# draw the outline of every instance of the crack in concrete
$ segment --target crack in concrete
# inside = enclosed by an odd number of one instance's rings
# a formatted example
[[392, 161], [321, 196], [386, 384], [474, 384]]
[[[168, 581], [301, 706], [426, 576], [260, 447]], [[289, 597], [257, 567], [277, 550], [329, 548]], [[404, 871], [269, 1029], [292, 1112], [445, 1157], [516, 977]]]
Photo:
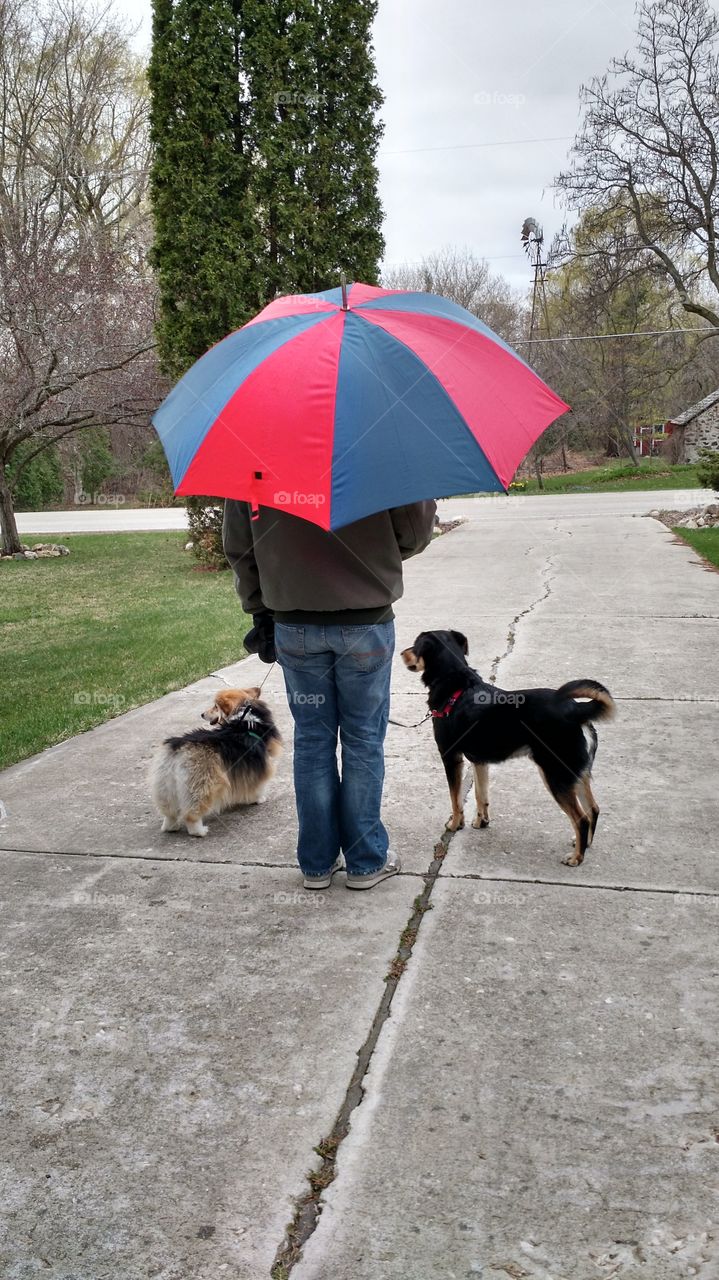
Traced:
[[518, 627], [521, 621], [532, 613], [543, 603], [548, 599], [551, 594], [553, 577], [552, 571], [554, 566], [550, 555], [541, 571], [541, 578], [543, 582], [543, 592], [523, 610], [516, 615], [510, 623], [507, 638], [507, 645], [504, 652], [494, 658], [491, 665], [488, 682], [492, 684], [496, 683], [498, 672], [502, 662], [510, 656], [515, 646]]
[[[270, 1274], [272, 1280], [287, 1280], [300, 1259], [303, 1248], [316, 1229], [324, 1207], [322, 1193], [336, 1177], [338, 1152], [349, 1131], [353, 1113], [362, 1103], [365, 1093], [364, 1081], [383, 1027], [389, 1017], [393, 998], [413, 951], [424, 915], [432, 908], [430, 899], [454, 833], [445, 831], [435, 847], [433, 857], [426, 873], [421, 873], [426, 885], [414, 901], [412, 913], [400, 936], [399, 944], [385, 980], [386, 985], [367, 1036], [357, 1054], [357, 1062], [335, 1121], [329, 1134], [313, 1149], [321, 1158], [320, 1169], [313, 1169], [306, 1175], [309, 1188], [296, 1199], [293, 1217], [286, 1230], [284, 1239], [278, 1248]], [[464, 800], [470, 788], [468, 784], [464, 791]]]

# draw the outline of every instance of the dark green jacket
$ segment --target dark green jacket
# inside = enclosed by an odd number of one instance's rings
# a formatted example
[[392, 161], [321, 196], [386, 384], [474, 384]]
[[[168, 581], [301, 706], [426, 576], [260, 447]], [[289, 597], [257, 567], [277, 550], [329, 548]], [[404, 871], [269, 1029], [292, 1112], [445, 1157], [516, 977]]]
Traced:
[[402, 561], [424, 550], [431, 541], [437, 504], [430, 500], [374, 514], [334, 532], [326, 532], [310, 522], [274, 508], [260, 507], [258, 517], [252, 521], [248, 502], [226, 500], [222, 538], [225, 554], [234, 572], [236, 587], [244, 609], [251, 614], [269, 609], [280, 622], [370, 623], [393, 618], [391, 604], [403, 594]]

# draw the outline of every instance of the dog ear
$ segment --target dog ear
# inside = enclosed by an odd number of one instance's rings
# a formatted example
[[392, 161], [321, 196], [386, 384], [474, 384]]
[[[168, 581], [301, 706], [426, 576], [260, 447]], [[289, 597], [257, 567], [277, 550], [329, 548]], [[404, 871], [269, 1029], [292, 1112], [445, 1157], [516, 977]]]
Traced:
[[463, 633], [451, 629], [450, 634], [459, 646], [465, 656], [468, 655], [468, 642], [466, 637]]

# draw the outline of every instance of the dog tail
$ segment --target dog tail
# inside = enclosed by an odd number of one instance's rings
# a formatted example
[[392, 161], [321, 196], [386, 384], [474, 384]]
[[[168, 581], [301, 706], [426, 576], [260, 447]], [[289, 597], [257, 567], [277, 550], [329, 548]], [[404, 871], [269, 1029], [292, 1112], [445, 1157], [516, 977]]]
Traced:
[[574, 702], [574, 716], [582, 724], [589, 721], [611, 718], [615, 713], [616, 708], [613, 698], [607, 689], [600, 683], [590, 679], [582, 679], [567, 682], [557, 690], [557, 696], [562, 699], [572, 700], [581, 699], [587, 699], [588, 701]]

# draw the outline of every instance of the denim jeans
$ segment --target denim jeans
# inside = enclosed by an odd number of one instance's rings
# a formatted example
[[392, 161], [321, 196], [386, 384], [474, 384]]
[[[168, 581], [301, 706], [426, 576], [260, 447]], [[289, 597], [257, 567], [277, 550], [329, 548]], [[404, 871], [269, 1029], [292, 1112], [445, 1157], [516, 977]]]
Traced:
[[[275, 629], [276, 653], [284, 674], [288, 700], [294, 722], [294, 782], [299, 829], [297, 855], [302, 874], [325, 876], [342, 850], [348, 872], [355, 875], [370, 874], [382, 868], [387, 859], [388, 836], [380, 817], [384, 772], [383, 744], [388, 720], [391, 661], [394, 648], [394, 622], [371, 625], [291, 625], [277, 622]], [[341, 774], [337, 758], [338, 734], [341, 751]]]

